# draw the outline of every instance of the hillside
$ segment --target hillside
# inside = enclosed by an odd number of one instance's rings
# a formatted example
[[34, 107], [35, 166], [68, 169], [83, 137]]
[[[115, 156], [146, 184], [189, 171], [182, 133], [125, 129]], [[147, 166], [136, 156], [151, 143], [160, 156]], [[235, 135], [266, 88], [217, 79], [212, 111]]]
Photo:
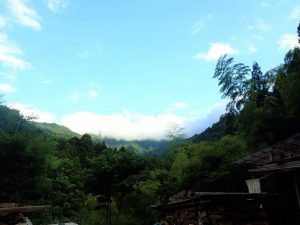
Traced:
[[75, 132], [64, 126], [56, 124], [57, 123], [47, 123], [31, 122], [32, 125], [42, 131], [46, 134], [52, 136], [52, 137], [70, 139], [68, 138], [76, 137], [80, 137], [81, 135]]
[[106, 138], [102, 139], [95, 135], [91, 134], [92, 138], [95, 142], [101, 142], [103, 141], [108, 145], [112, 147], [116, 147], [118, 148], [123, 146], [124, 147], [130, 151], [140, 155], [162, 155], [169, 150], [169, 142], [165, 140], [158, 141], [152, 140], [136, 140], [134, 141], [118, 140], [110, 138]]
[[194, 135], [190, 138], [187, 139], [193, 142], [193, 143], [197, 143], [203, 141], [213, 141], [219, 139], [224, 136], [229, 134], [233, 134], [238, 130], [235, 126], [234, 122], [237, 116], [231, 113], [226, 113], [219, 118], [219, 120], [210, 127], [209, 127], [202, 132]]

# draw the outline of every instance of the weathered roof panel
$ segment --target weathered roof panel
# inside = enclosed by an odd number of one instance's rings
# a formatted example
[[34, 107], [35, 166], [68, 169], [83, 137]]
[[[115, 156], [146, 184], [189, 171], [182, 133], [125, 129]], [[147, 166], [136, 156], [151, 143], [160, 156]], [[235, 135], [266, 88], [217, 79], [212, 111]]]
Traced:
[[[268, 164], [287, 161], [296, 160], [300, 159], [300, 133], [297, 133], [291, 137], [274, 144], [253, 154], [246, 157], [237, 161], [236, 163], [239, 164], [257, 165]], [[294, 164], [297, 165], [299, 164]]]

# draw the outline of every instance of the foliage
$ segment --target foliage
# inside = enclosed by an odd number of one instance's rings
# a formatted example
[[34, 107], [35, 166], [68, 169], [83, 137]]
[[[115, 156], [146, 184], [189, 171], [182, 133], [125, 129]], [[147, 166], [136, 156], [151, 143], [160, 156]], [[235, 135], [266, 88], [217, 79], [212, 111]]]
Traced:
[[75, 137], [80, 137], [80, 135], [72, 131], [66, 127], [52, 123], [45, 123], [31, 122], [33, 126], [41, 130], [50, 136], [57, 138], [66, 138], [64, 139]]
[[227, 108], [230, 111], [239, 111], [244, 104], [246, 100], [247, 96], [247, 92], [250, 84], [248, 78], [250, 72], [250, 68], [241, 63], [233, 64], [234, 60], [233, 58], [227, 59], [227, 55], [223, 55], [225, 56], [220, 57], [216, 66], [215, 72], [213, 77], [218, 79], [221, 93], [223, 98], [227, 97], [230, 98], [230, 102], [228, 103]]
[[18, 126], [21, 128], [23, 127], [19, 126], [24, 122], [24, 119], [17, 110], [15, 110], [11, 109], [4, 105], [1, 105], [0, 103], [0, 119], [1, 117], [0, 124], [0, 136], [5, 137], [14, 134]]
[[26, 136], [18, 135], [5, 139], [1, 139], [0, 146], [0, 162], [1, 160], [0, 169], [0, 201], [6, 200], [15, 202], [17, 201], [30, 203], [37, 199], [42, 198], [45, 184], [45, 167], [46, 155], [42, 150], [46, 151], [48, 147], [43, 140], [43, 137], [39, 136], [33, 136], [28, 140]]
[[236, 122], [237, 114], [234, 112], [229, 112], [222, 115], [219, 119], [219, 121], [215, 123], [210, 127], [205, 130], [201, 133], [200, 134], [196, 134], [189, 139], [193, 142], [196, 143], [203, 141], [213, 141], [219, 139], [224, 136], [227, 135], [232, 135], [236, 133], [237, 131]]
[[[187, 143], [176, 156], [184, 154], [185, 161], [178, 163], [177, 158], [172, 165], [177, 169], [175, 171], [182, 170], [178, 174], [181, 179], [181, 189], [187, 189], [207, 191], [225, 191], [232, 190], [230, 191], [241, 189], [242, 185], [240, 183], [241, 179], [234, 179], [231, 175], [231, 171], [233, 168], [233, 163], [247, 154], [246, 146], [244, 141], [236, 136], [225, 136], [216, 142], [202, 142], [194, 144], [190, 143]], [[231, 182], [230, 186], [225, 184]]]

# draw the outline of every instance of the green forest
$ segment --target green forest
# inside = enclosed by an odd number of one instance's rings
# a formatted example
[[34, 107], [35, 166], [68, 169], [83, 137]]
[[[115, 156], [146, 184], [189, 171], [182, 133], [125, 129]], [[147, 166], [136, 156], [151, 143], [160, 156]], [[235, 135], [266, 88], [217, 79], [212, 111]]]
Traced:
[[[5, 96], [1, 96], [0, 115], [0, 202], [19, 202], [28, 204], [53, 206], [40, 217], [34, 218], [49, 224], [72, 221], [81, 225], [111, 224], [118, 225], [150, 225], [159, 221], [159, 212], [152, 207], [166, 202], [169, 196], [183, 190], [206, 191], [235, 191], [246, 192], [247, 188], [243, 180], [245, 171], [234, 164], [234, 162], [269, 145], [299, 132], [300, 122], [300, 48], [294, 48], [287, 52], [281, 64], [264, 72], [260, 70], [259, 61], [249, 65], [238, 62], [226, 55], [222, 56], [217, 63], [212, 77], [218, 81], [221, 95], [228, 100], [227, 111], [217, 122], [203, 132], [187, 139], [181, 139], [180, 133], [174, 133], [168, 144], [169, 150], [160, 156], [139, 154], [125, 146], [113, 147], [100, 140], [94, 140], [89, 134], [79, 135], [59, 126], [36, 123], [23, 116], [16, 110], [9, 108], [5, 103]], [[297, 30], [300, 44], [300, 23]]]

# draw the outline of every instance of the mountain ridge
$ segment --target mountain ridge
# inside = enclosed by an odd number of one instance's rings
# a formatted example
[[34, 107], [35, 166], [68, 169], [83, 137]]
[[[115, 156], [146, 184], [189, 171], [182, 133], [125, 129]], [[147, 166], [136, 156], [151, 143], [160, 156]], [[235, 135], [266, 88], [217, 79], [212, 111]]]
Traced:
[[[166, 140], [157, 141], [155, 140], [134, 140], [130, 141], [124, 140], [119, 140], [112, 138], [102, 138], [94, 134], [89, 134], [94, 142], [104, 142], [108, 145], [112, 147], [118, 148], [123, 147], [127, 148], [130, 151], [140, 155], [162, 155], [169, 150], [169, 142]], [[32, 125], [46, 134], [52, 137], [57, 138], [69, 139], [73, 137], [80, 137], [83, 136], [62, 125], [54, 123], [38, 122], [31, 122]]]

